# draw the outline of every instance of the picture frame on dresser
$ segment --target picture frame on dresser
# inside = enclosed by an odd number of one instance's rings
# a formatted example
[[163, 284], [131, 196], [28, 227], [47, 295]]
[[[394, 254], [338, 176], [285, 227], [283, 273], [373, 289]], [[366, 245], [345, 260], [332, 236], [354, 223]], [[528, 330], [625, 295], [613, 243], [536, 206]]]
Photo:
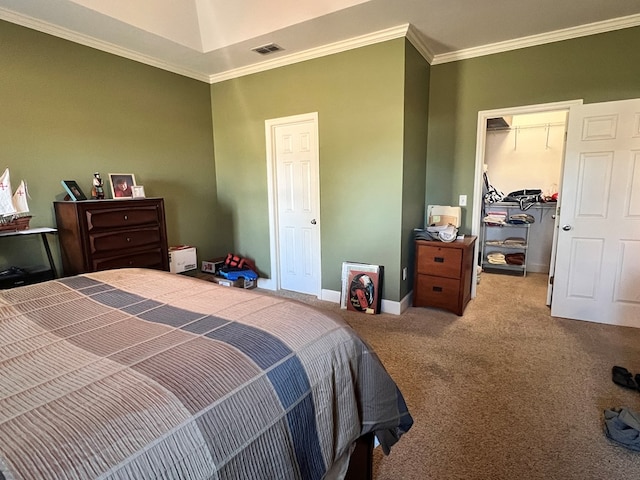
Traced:
[[139, 185], [135, 185], [133, 186], [132, 187], [132, 198], [146, 198], [144, 187], [145, 186]]
[[133, 188], [136, 184], [135, 175], [131, 173], [109, 173], [108, 175], [110, 182], [110, 187], [112, 198], [116, 200], [121, 199], [129, 199], [133, 198]]
[[62, 180], [61, 183], [67, 193], [67, 198], [73, 201], [78, 201], [87, 200], [86, 194], [84, 194], [75, 180]]

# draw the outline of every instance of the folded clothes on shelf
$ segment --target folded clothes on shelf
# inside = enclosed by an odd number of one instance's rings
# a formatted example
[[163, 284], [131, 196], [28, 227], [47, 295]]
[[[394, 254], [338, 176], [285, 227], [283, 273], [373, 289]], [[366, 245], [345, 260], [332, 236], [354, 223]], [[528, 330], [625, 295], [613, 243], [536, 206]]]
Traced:
[[489, 225], [493, 225], [495, 226], [502, 225], [506, 224], [507, 220], [507, 212], [490, 212], [483, 218], [483, 222]]
[[501, 243], [505, 246], [514, 247], [523, 247], [527, 244], [525, 238], [519, 237], [508, 237]]
[[512, 265], [524, 265], [525, 263], [525, 257], [524, 253], [513, 253], [509, 254], [505, 254], [505, 260], [507, 264]]
[[523, 213], [518, 213], [520, 214], [514, 214], [509, 216], [508, 223], [513, 224], [530, 224], [535, 222], [535, 218], [531, 215]]
[[498, 265], [502, 265], [507, 264], [506, 259], [504, 254], [499, 252], [492, 252], [487, 255], [487, 259], [488, 263]]

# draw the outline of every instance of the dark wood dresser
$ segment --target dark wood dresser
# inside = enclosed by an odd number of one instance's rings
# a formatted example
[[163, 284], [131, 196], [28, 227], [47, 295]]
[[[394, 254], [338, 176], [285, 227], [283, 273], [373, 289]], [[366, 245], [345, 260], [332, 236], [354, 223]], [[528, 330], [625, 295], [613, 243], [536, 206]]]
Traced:
[[458, 240], [448, 243], [436, 241], [416, 240], [415, 245], [415, 272], [413, 296], [413, 306], [420, 307], [434, 307], [448, 310], [461, 316], [471, 296], [471, 286], [474, 251], [476, 236], [465, 236], [463, 240]]
[[54, 202], [54, 206], [62, 257], [64, 275], [72, 275], [115, 268], [132, 267], [139, 267], [169, 270], [168, 248], [166, 230], [164, 203], [162, 198], [146, 198], [148, 199], [70, 201]]

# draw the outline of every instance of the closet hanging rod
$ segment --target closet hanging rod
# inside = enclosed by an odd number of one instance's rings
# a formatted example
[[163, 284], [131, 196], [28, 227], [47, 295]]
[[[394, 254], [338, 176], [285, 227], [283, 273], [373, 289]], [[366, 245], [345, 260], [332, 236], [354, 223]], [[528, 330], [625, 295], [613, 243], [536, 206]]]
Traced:
[[487, 131], [507, 131], [520, 129], [539, 128], [544, 128], [560, 126], [566, 126], [565, 122], [556, 122], [554, 123], [546, 123], [526, 125], [519, 125], [507, 127], [503, 127], [487, 129]]

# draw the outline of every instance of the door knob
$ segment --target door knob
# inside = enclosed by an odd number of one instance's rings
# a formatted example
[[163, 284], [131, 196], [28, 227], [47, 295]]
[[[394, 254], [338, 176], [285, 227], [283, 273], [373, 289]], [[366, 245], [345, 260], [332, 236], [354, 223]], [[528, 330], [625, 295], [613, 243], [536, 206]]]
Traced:
[[562, 228], [564, 231], [568, 231], [572, 229], [572, 226], [568, 225], [563, 225]]
[[310, 223], [313, 225], [317, 224], [316, 223], [316, 220], [314, 219], [312, 219]]

